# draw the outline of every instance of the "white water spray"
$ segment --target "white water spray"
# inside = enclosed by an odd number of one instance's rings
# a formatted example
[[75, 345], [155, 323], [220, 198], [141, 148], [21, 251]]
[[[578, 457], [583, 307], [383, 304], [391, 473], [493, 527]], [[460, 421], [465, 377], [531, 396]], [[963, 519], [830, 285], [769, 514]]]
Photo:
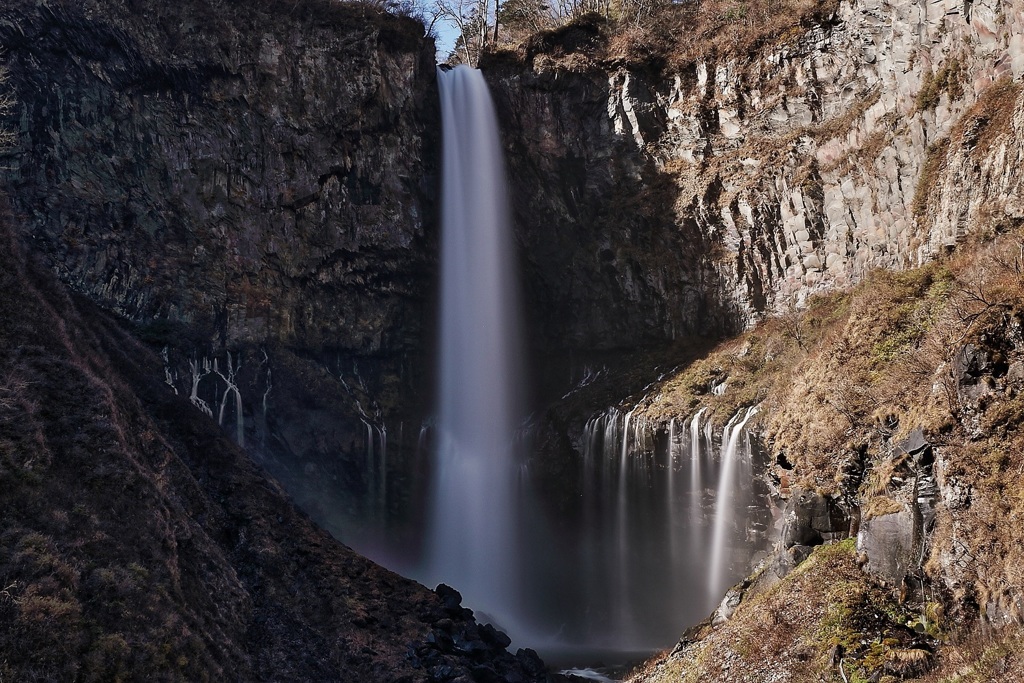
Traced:
[[716, 511], [712, 539], [712, 546], [708, 577], [709, 581], [709, 595], [720, 596], [728, 586], [729, 579], [726, 564], [726, 554], [730, 548], [728, 536], [735, 514], [734, 495], [740, 482], [736, 474], [738, 461], [741, 456], [737, 452], [740, 437], [747, 423], [758, 411], [757, 406], [751, 406], [740, 420], [738, 413], [730, 420], [723, 435], [721, 463], [716, 501]]
[[516, 384], [519, 350], [511, 234], [508, 217], [504, 171], [495, 112], [481, 72], [465, 67], [438, 72], [443, 124], [443, 187], [442, 198], [440, 380], [439, 396], [438, 459], [435, 468], [428, 574], [435, 580], [451, 583], [463, 593], [467, 603], [496, 617], [513, 613], [518, 588], [514, 568], [518, 562], [516, 547], [515, 460], [511, 452], [519, 394]]
[[703, 487], [701, 467], [702, 448], [700, 420], [708, 408], [705, 407], [696, 412], [690, 422], [689, 428], [691, 452], [690, 473], [690, 506], [691, 538], [694, 552], [699, 552], [704, 546], [701, 531], [703, 527], [702, 503], [703, 493]]

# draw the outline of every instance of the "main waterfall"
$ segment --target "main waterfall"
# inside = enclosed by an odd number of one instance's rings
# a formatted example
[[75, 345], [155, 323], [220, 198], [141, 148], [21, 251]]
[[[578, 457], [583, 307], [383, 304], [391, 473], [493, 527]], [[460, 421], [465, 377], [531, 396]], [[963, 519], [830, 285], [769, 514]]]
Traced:
[[493, 105], [481, 72], [467, 67], [438, 71], [443, 127], [440, 347], [438, 446], [433, 485], [427, 575], [456, 586], [473, 607], [507, 620], [513, 611], [517, 591], [515, 459], [511, 451], [521, 392], [518, 386], [520, 349], [513, 251], [500, 140]]
[[[582, 429], [579, 467], [558, 470], [557, 494], [543, 462], [525, 457], [534, 444], [516, 439], [523, 420], [521, 349], [514, 251], [500, 142], [494, 108], [481, 72], [465, 67], [438, 72], [443, 125], [440, 335], [437, 420], [419, 436], [433, 443], [424, 553], [417, 577], [430, 584], [445, 582], [462, 591], [466, 605], [507, 630], [517, 642], [551, 655], [601, 660], [606, 652], [637, 652], [669, 645], [681, 629], [705, 617], [731, 583], [744, 573], [767, 524], [751, 511], [753, 454], [744, 430], [756, 409], [735, 414], [724, 432], [715, 458], [712, 424], [703, 409], [686, 422], [652, 420], [638, 407], [615, 407], [591, 416]], [[387, 522], [391, 458], [387, 454], [387, 429], [367, 426], [367, 508]]]

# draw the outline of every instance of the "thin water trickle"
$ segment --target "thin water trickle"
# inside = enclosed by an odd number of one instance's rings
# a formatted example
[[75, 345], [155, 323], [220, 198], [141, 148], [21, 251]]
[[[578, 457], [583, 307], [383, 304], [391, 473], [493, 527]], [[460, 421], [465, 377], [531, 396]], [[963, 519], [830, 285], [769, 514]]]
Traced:
[[690, 422], [689, 428], [690, 442], [690, 524], [689, 528], [691, 550], [695, 555], [702, 554], [705, 548], [703, 510], [702, 506], [704, 489], [702, 480], [701, 461], [703, 450], [702, 435], [700, 421], [707, 408], [705, 407], [696, 412]]

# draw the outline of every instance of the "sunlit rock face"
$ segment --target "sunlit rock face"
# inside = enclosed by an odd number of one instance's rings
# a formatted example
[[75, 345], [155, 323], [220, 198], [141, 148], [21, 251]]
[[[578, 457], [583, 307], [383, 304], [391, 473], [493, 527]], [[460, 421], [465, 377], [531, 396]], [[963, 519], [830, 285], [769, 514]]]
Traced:
[[496, 61], [489, 73], [505, 118], [531, 297], [538, 308], [542, 340], [579, 349], [664, 341], [686, 332], [730, 330], [803, 301], [814, 292], [851, 285], [873, 268], [905, 268], [928, 260], [985, 222], [1013, 220], [1022, 216], [1021, 189], [1013, 170], [1024, 156], [1020, 135], [996, 136], [1021, 129], [1021, 112], [996, 120], [1001, 81], [1024, 74], [1020, 3], [996, 1], [881, 4], [864, 0], [840, 3], [831, 19], [793, 39], [749, 55], [698, 58], [677, 68], [598, 63], [584, 56], [587, 44], [600, 40], [596, 29], [567, 32], [537, 53], [528, 49], [518, 60]]

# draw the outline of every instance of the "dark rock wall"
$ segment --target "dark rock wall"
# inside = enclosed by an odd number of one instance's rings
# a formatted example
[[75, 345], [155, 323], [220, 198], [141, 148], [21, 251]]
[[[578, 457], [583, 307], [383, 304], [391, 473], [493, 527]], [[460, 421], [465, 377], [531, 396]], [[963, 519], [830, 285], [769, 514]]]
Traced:
[[[597, 68], [585, 71], [535, 71], [512, 65], [484, 67], [502, 117], [518, 237], [524, 260], [525, 287], [533, 344], [546, 351], [588, 351], [661, 345], [683, 335], [696, 333], [720, 334], [734, 324], [723, 312], [720, 285], [709, 256], [714, 250], [691, 217], [677, 214], [674, 180], [630, 139], [616, 131], [608, 109], [608, 72]], [[660, 126], [658, 113], [651, 108], [649, 125]]]
[[[239, 420], [234, 384], [241, 396], [242, 441], [303, 501], [310, 478], [333, 492], [334, 500], [359, 497], [372, 485], [363, 458], [371, 436], [391, 424], [415, 434], [427, 400], [425, 373], [434, 275], [434, 228], [438, 114], [432, 45], [417, 22], [327, 0], [230, 2], [99, 1], [68, 3], [16, 0], [0, 8], [0, 41], [20, 108], [12, 126], [20, 137], [2, 172], [26, 239], [68, 286], [136, 323], [136, 334], [165, 352], [167, 383], [185, 397], [193, 394], [233, 436]], [[392, 466], [402, 442], [392, 436]]]
[[106, 306], [136, 320], [170, 319], [205, 325], [227, 343], [278, 341], [309, 350], [333, 347], [366, 354], [418, 345], [424, 289], [432, 267], [427, 226], [432, 212], [433, 152], [424, 133], [437, 129], [432, 52], [417, 23], [341, 7], [331, 12], [314, 3], [223, 3], [163, 3], [142, 1], [127, 6], [112, 2], [66, 5], [26, 1], [11, 3], [0, 14], [0, 36], [23, 108], [17, 162], [8, 173], [16, 210], [27, 215], [36, 247], [45, 251], [64, 280]]

